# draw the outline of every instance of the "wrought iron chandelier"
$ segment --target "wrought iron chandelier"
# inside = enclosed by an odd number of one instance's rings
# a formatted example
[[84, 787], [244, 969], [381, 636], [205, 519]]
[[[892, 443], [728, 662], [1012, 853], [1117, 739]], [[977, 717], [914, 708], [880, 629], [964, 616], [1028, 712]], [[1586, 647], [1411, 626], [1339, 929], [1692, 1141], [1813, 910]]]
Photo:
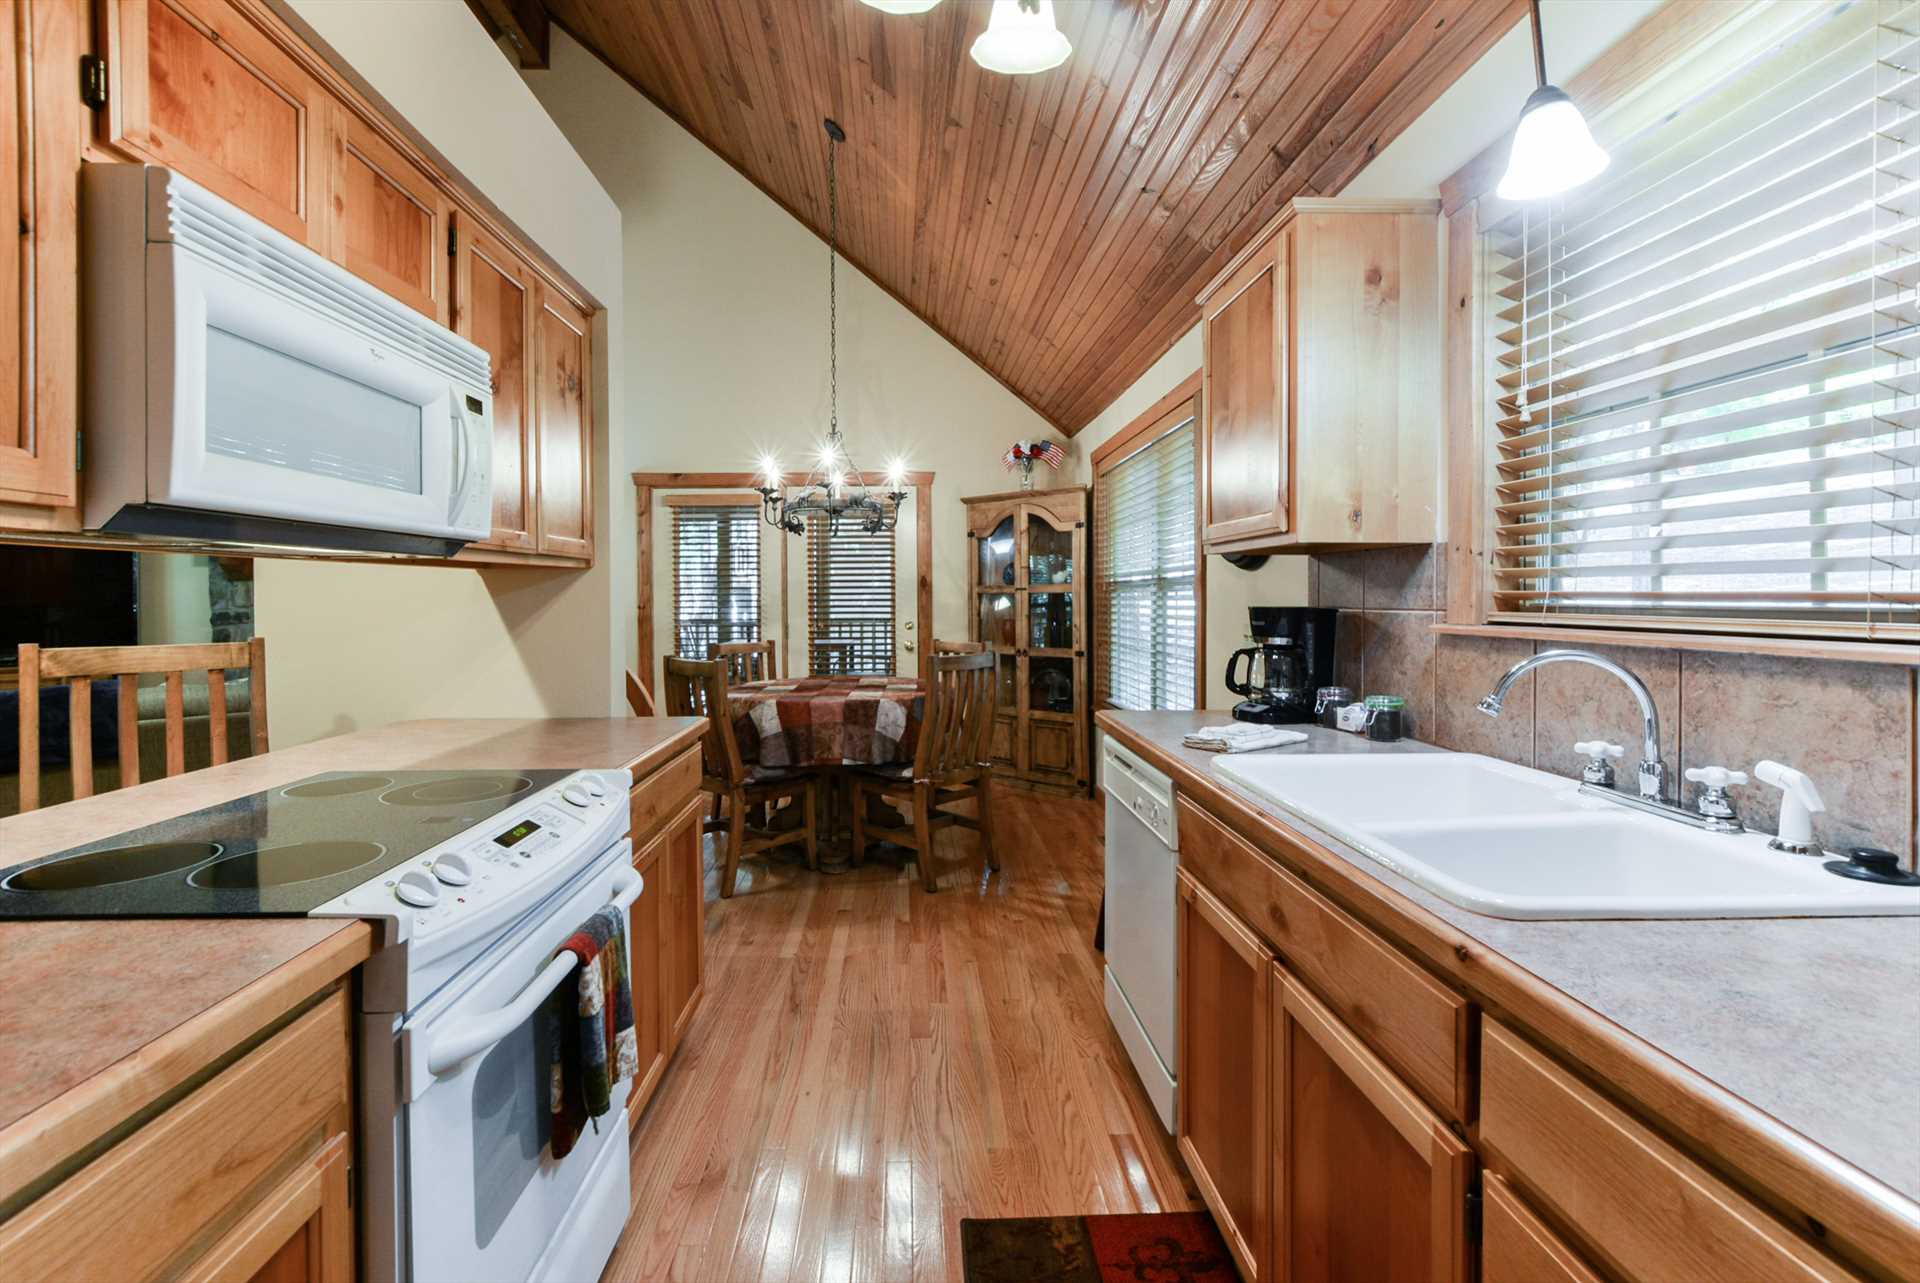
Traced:
[[895, 529], [900, 506], [907, 496], [903, 464], [895, 462], [888, 471], [884, 499], [875, 497], [847, 450], [837, 417], [837, 147], [847, 137], [839, 124], [830, 117], [823, 122], [829, 139], [827, 158], [829, 209], [829, 428], [812, 467], [800, 484], [788, 487], [777, 459], [769, 454], [760, 462], [765, 484], [756, 488], [763, 498], [763, 516], [768, 524], [796, 535], [803, 534], [809, 518], [825, 521], [829, 533], [836, 533], [844, 520], [871, 534]]

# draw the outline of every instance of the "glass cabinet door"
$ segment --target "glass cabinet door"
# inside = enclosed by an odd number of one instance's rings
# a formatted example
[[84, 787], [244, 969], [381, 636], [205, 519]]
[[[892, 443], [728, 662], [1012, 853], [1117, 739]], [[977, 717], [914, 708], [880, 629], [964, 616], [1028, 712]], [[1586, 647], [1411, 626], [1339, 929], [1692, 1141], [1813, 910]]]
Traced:
[[1076, 581], [1077, 569], [1074, 554], [1075, 531], [1071, 528], [1059, 529], [1044, 515], [1036, 511], [1029, 511], [1026, 516], [1028, 584], [1037, 587], [1072, 584]]
[[1015, 591], [999, 592], [988, 591], [976, 594], [978, 614], [978, 639], [996, 651], [1013, 651], [1017, 644], [1017, 605]]
[[1028, 647], [1035, 650], [1074, 650], [1076, 646], [1074, 611], [1074, 596], [1072, 592], [1033, 590], [1028, 596]]
[[1008, 516], [996, 525], [992, 532], [977, 539], [976, 587], [984, 588], [1000, 586], [1011, 588], [1015, 585], [1016, 551], [1016, 529], [1013, 516]]

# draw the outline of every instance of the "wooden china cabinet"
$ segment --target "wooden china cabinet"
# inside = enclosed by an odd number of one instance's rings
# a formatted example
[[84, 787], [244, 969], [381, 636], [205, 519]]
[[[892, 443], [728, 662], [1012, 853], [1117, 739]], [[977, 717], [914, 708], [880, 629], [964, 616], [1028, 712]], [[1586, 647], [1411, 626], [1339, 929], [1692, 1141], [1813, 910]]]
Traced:
[[1002, 775], [1040, 786], [1086, 792], [1090, 778], [1090, 722], [1088, 666], [1089, 500], [1086, 486], [989, 494], [964, 499], [968, 516], [971, 639], [987, 643], [997, 656], [993, 759]]

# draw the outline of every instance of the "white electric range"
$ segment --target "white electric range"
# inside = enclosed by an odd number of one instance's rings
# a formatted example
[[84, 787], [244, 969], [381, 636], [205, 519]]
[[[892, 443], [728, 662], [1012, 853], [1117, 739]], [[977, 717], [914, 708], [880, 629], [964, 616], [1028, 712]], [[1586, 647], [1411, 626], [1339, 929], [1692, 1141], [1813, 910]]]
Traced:
[[546, 998], [573, 973], [572, 955], [554, 956], [566, 936], [603, 904], [629, 908], [642, 890], [628, 838], [628, 774], [623, 771], [496, 771], [339, 772], [319, 775], [0, 871], [0, 917], [306, 916], [363, 918], [377, 925], [379, 946], [363, 970], [360, 999], [360, 1185], [365, 1235], [361, 1276], [374, 1282], [570, 1281], [597, 1278], [625, 1222], [630, 1199], [624, 1106], [589, 1127], [566, 1158], [555, 1161], [548, 1142]]

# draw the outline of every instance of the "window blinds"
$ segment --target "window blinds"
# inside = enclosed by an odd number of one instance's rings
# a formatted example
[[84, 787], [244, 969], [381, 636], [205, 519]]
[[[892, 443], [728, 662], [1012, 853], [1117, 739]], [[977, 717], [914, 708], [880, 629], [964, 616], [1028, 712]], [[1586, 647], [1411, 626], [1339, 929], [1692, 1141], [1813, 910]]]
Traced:
[[1783, 38], [1692, 92], [1654, 124], [1612, 146], [1612, 169], [1567, 197], [1531, 204], [1486, 231], [1483, 303], [1494, 388], [1492, 617], [1537, 620], [1544, 613], [1618, 624], [1623, 614], [1711, 629], [1920, 639], [1920, 247], [1920, 2], [1872, 0], [1858, 5], [1807, 5]]
[[893, 675], [895, 656], [895, 575], [893, 530], [869, 534], [849, 524], [831, 532], [823, 519], [813, 518], [807, 523], [809, 668], [815, 674]]
[[760, 640], [759, 508], [747, 505], [717, 506], [673, 506], [675, 653], [682, 658], [707, 659], [711, 643]]
[[1195, 708], [1197, 651], [1196, 531], [1197, 451], [1194, 421], [1190, 414], [1185, 421], [1101, 474], [1096, 525], [1095, 571], [1100, 601], [1097, 689], [1105, 703], [1127, 710]]

